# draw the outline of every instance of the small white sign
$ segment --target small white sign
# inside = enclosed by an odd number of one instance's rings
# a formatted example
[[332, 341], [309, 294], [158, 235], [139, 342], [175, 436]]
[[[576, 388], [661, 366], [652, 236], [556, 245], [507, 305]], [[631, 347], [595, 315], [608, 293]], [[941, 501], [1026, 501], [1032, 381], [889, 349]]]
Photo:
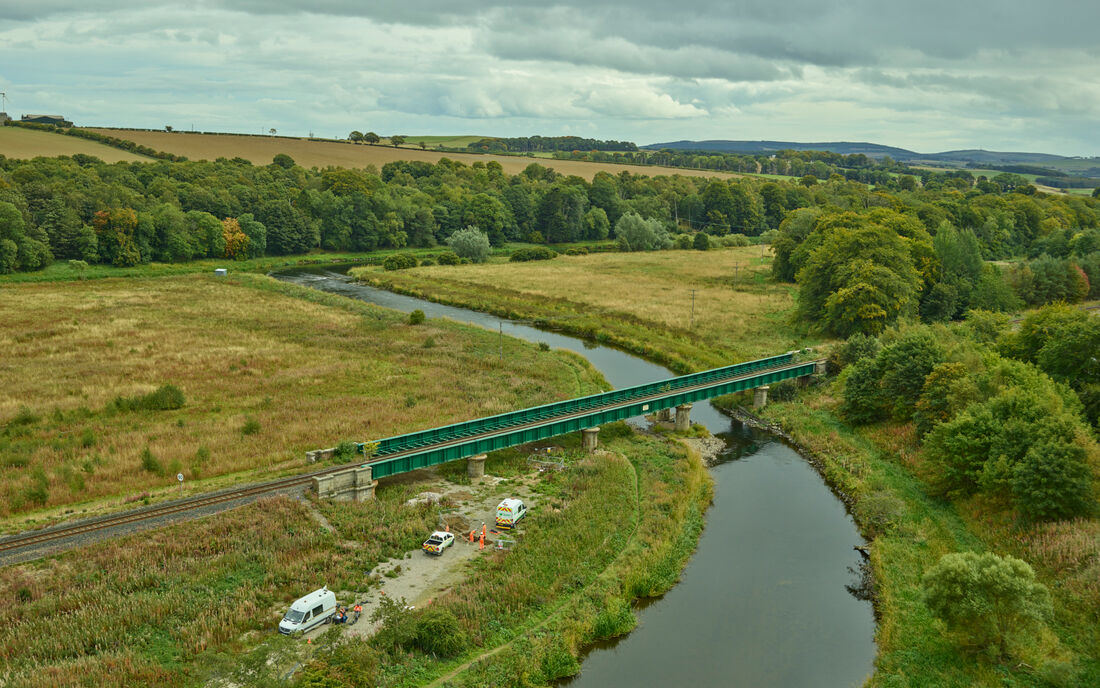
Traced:
[[648, 411], [649, 409], [649, 405], [647, 404], [642, 406], [642, 411]]
[[178, 473], [177, 476], [176, 475], [178, 481], [182, 483], [184, 479], [184, 475], [182, 473]]

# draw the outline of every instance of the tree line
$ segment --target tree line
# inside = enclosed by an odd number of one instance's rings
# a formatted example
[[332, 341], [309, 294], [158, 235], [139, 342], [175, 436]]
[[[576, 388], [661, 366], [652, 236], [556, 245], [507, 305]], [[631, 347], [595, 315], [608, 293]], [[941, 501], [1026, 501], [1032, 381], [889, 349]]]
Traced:
[[536, 135], [525, 137], [500, 137], [484, 138], [468, 144], [467, 149], [472, 152], [523, 152], [590, 151], [635, 151], [639, 148], [632, 142], [626, 141], [604, 140], [571, 136], [561, 136], [545, 137]]

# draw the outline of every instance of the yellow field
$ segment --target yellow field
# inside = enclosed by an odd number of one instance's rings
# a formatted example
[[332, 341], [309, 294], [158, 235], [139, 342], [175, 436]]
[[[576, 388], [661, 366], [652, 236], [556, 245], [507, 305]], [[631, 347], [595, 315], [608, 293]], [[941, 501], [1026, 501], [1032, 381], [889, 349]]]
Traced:
[[[146, 279], [108, 279], [85, 282], [8, 285], [0, 291], [0, 431], [0, 515], [36, 507], [44, 500], [34, 497], [37, 481], [48, 481], [47, 506], [175, 486], [175, 473], [181, 470], [189, 481], [252, 469], [304, 468], [303, 452], [349, 440], [369, 440], [598, 391], [602, 378], [580, 359], [513, 340], [505, 341], [505, 363], [499, 363], [497, 334], [439, 319], [410, 327], [398, 313], [251, 274], [219, 279], [204, 275]], [[119, 412], [109, 408], [114, 397], [147, 394], [165, 383], [183, 390], [187, 403], [180, 410]], [[142, 457], [147, 447], [163, 470], [144, 469]]]
[[[562, 256], [548, 261], [424, 267], [388, 273], [372, 266], [353, 270], [359, 278], [443, 301], [525, 318], [540, 318], [617, 343], [681, 369], [696, 369], [780, 353], [812, 341], [793, 332], [790, 317], [795, 306], [795, 287], [768, 282], [770, 258], [762, 258], [759, 246], [706, 251], [670, 251]], [[692, 293], [694, 289], [694, 326], [692, 322]]]
[[268, 164], [278, 153], [285, 153], [305, 168], [332, 166], [350, 168], [361, 168], [372, 164], [380, 168], [385, 163], [402, 160], [420, 160], [433, 163], [444, 157], [468, 164], [493, 161], [500, 163], [506, 173], [517, 174], [534, 162], [554, 169], [563, 175], [574, 175], [591, 180], [599, 170], [617, 174], [623, 171], [651, 176], [679, 174], [685, 176], [734, 177], [739, 175], [716, 172], [660, 167], [566, 161], [508, 156], [444, 153], [416, 148], [358, 144], [279, 137], [245, 136], [222, 134], [194, 134], [177, 132], [93, 129], [89, 129], [106, 135], [131, 140], [158, 150], [197, 159], [213, 160], [219, 157], [241, 157], [258, 164]]
[[48, 132], [9, 126], [0, 128], [0, 155], [15, 159], [27, 159], [38, 157], [70, 156], [76, 154], [92, 155], [106, 162], [112, 163], [122, 161], [147, 161], [151, 158], [135, 154], [81, 138]]

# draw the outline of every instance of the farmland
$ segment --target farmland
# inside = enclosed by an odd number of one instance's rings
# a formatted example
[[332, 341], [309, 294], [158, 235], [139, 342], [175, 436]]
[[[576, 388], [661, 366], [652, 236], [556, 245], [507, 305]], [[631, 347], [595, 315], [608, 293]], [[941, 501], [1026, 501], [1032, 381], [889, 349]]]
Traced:
[[[366, 440], [598, 391], [601, 376], [576, 358], [510, 339], [505, 363], [497, 361], [497, 336], [479, 329], [437, 320], [410, 327], [400, 314], [251, 274], [220, 280], [204, 275], [7, 285], [0, 300], [0, 350], [0, 446], [3, 514], [164, 490], [178, 470], [196, 490], [208, 489], [242, 471], [302, 470], [302, 452], [349, 439]], [[185, 402], [178, 408], [143, 410], [139, 398], [165, 385], [179, 388]]]
[[514, 317], [544, 320], [572, 332], [617, 344], [684, 371], [722, 365], [732, 361], [758, 358], [815, 342], [794, 332], [789, 322], [795, 303], [796, 287], [769, 281], [770, 258], [762, 258], [759, 246], [707, 251], [671, 251], [561, 256], [553, 260], [522, 263], [423, 267], [391, 273], [370, 267], [352, 270], [359, 279], [423, 297]]
[[[255, 164], [269, 164], [274, 156], [281, 153], [289, 155], [300, 165], [307, 168], [333, 166], [349, 168], [361, 168], [371, 165], [379, 167], [389, 162], [405, 160], [435, 162], [443, 157], [469, 164], [497, 161], [507, 174], [518, 174], [535, 161], [565, 175], [575, 175], [590, 181], [601, 170], [615, 175], [625, 170], [634, 174], [699, 176], [728, 178], [738, 176], [733, 174], [659, 167], [528, 158], [515, 156], [482, 155], [458, 153], [447, 153], [410, 147], [396, 148], [392, 146], [355, 144], [345, 142], [276, 137], [133, 130], [99, 129], [91, 128], [94, 132], [130, 140], [157, 150], [197, 159], [213, 160], [220, 157], [248, 159]], [[428, 137], [413, 137], [409, 140], [420, 140]], [[442, 137], [449, 141], [462, 139]]]
[[148, 161], [148, 158], [92, 141], [70, 136], [12, 126], [0, 127], [0, 155], [15, 159], [82, 154], [93, 156], [110, 163], [122, 161], [128, 162]]

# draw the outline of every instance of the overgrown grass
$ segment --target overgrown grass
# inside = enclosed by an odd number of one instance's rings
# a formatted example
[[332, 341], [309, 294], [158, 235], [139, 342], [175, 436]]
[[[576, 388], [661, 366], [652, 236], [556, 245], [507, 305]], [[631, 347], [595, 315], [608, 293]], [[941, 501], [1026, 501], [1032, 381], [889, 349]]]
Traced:
[[[505, 362], [500, 361], [496, 334], [437, 318], [413, 327], [399, 313], [257, 275], [243, 274], [222, 278], [206, 275], [9, 285], [0, 299], [0, 347], [4, 354], [0, 369], [0, 515], [175, 487], [175, 473], [184, 472], [187, 488], [209, 489], [198, 481], [248, 471], [302, 470], [304, 452], [348, 439], [363, 441], [605, 390], [603, 377], [580, 358], [507, 338]], [[142, 468], [146, 448], [163, 469]], [[438, 343], [429, 349], [422, 346], [428, 338]]]
[[[571, 462], [569, 471], [544, 473], [538, 490], [549, 497], [531, 512], [518, 545], [507, 553], [493, 553], [476, 561], [464, 583], [433, 600], [432, 612], [457, 619], [460, 632], [473, 646], [457, 659], [441, 659], [413, 647], [392, 647], [393, 633], [374, 643], [379, 656], [378, 686], [415, 686], [455, 672], [446, 685], [541, 685], [579, 671], [578, 654], [584, 646], [596, 640], [625, 633], [636, 625], [630, 603], [634, 598], [662, 593], [675, 583], [703, 528], [703, 513], [711, 497], [711, 482], [700, 460], [675, 445], [636, 435], [623, 424], [607, 426], [600, 441], [613, 454]], [[501, 452], [489, 459], [499, 461], [498, 468], [518, 467], [520, 459], [515, 453]], [[570, 451], [579, 440], [572, 435], [562, 441]], [[502, 647], [482, 661], [469, 661]]]
[[[1097, 643], [1096, 571], [1099, 564], [1095, 524], [1048, 526], [1021, 533], [1006, 523], [991, 523], [976, 503], [958, 510], [949, 503], [929, 496], [924, 484], [915, 476], [916, 445], [910, 425], [887, 424], [860, 431], [851, 429], [834, 416], [835, 402], [827, 385], [795, 402], [769, 404], [764, 415], [776, 421], [822, 462], [822, 470], [829, 482], [851, 498], [853, 511], [865, 534], [872, 539], [871, 560], [876, 582], [878, 623], [876, 633], [878, 656], [870, 686], [1092, 686], [1100, 684]], [[921, 576], [947, 552], [968, 551], [1008, 553], [1028, 560], [1055, 596], [1057, 616], [1050, 629], [1030, 646], [1016, 648], [1017, 660], [997, 664], [966, 653], [945, 634], [922, 600]]]
[[322, 502], [316, 505], [336, 529], [335, 533], [324, 530], [307, 514], [307, 506], [285, 497], [271, 498], [230, 512], [100, 544], [35, 563], [0, 569], [0, 599], [19, 602], [0, 606], [0, 685], [41, 686], [197, 685], [213, 666], [232, 676], [246, 676], [256, 669], [245, 657], [262, 640], [269, 649], [281, 647], [281, 640], [268, 637], [291, 600], [324, 584], [337, 591], [363, 591], [369, 583], [363, 574], [378, 563], [414, 548], [439, 519], [437, 505], [404, 506], [412, 490], [403, 484], [378, 489], [377, 499], [363, 504]]
[[352, 274], [374, 285], [444, 303], [468, 307], [506, 317], [524, 319], [633, 351], [682, 373], [770, 355], [816, 343], [813, 337], [796, 332], [791, 323], [796, 288], [769, 281], [770, 261], [756, 246], [708, 251], [672, 251], [561, 256], [553, 260], [524, 263], [426, 267], [387, 273], [372, 267], [353, 269]]

